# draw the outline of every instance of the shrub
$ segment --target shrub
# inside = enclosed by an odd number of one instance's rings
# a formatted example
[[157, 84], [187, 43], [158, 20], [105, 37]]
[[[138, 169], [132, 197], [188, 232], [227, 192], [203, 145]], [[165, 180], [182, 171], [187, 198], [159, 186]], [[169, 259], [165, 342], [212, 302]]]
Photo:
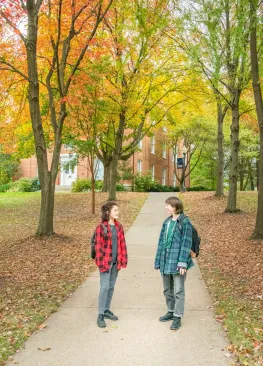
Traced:
[[72, 183], [72, 192], [86, 192], [91, 190], [91, 180], [89, 179], [77, 179], [76, 181]]
[[124, 188], [123, 184], [117, 184], [116, 187], [116, 191], [125, 191], [125, 186]]
[[95, 181], [95, 189], [99, 191], [101, 191], [103, 187], [103, 181]]
[[[86, 192], [91, 191], [91, 179], [77, 179], [76, 181], [72, 183], [72, 192]], [[103, 186], [103, 181], [95, 181], [95, 190], [101, 191]]]
[[135, 190], [139, 192], [178, 192], [180, 188], [176, 187], [163, 185], [155, 181], [152, 181], [152, 179], [151, 175], [145, 175], [143, 176], [137, 175], [135, 179]]
[[24, 192], [34, 192], [40, 190], [40, 186], [39, 182], [38, 177], [34, 177], [36, 178], [21, 178], [13, 183], [10, 189], [11, 191]]
[[40, 190], [40, 185], [39, 178], [37, 177], [33, 178], [31, 180], [32, 185], [31, 188], [31, 192], [35, 192]]
[[12, 182], [10, 183], [0, 185], [0, 192], [6, 192], [6, 191], [10, 190], [11, 186], [12, 188], [13, 183]]
[[138, 192], [150, 192], [152, 188], [156, 183], [157, 182], [152, 181], [152, 179], [151, 175], [136, 175], [135, 180], [135, 190]]
[[199, 185], [201, 186], [196, 186], [188, 188], [187, 187], [187, 191], [213, 191], [213, 189], [203, 186]]

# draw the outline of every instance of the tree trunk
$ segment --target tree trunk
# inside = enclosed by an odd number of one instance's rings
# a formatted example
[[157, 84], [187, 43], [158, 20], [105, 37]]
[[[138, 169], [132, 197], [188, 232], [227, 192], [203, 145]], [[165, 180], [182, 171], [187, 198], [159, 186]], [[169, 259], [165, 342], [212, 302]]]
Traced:
[[110, 175], [110, 183], [108, 200], [116, 200], [116, 186], [117, 180], [118, 162], [118, 156], [119, 155], [115, 154], [114, 155], [111, 166]]
[[244, 185], [245, 187], [244, 181], [245, 177], [244, 175], [245, 171], [245, 167], [246, 165], [243, 157], [242, 159], [241, 157], [240, 162], [238, 166], [239, 174], [240, 187], [240, 191], [244, 191]]
[[120, 112], [119, 121], [119, 125], [115, 138], [115, 150], [113, 154], [110, 172], [110, 180], [109, 195], [108, 200], [116, 200], [116, 187], [117, 179], [118, 163], [121, 151], [126, 120], [125, 111]]
[[55, 180], [52, 181], [51, 173], [49, 171], [42, 180], [41, 187], [41, 204], [39, 221], [38, 228], [36, 234], [38, 236], [49, 236], [54, 234], [53, 226], [54, 204]]
[[185, 190], [185, 189], [183, 180], [179, 180], [179, 189], [181, 193], [186, 191]]
[[91, 156], [90, 161], [91, 178], [91, 183], [92, 199], [92, 213], [94, 216], [95, 212], [95, 182], [94, 165], [94, 160], [93, 156]]
[[110, 167], [111, 165], [109, 160], [107, 160], [103, 162], [104, 164], [104, 178], [102, 192], [107, 192], [109, 191], [110, 183]]
[[222, 106], [219, 100], [217, 103], [217, 123], [218, 127], [217, 142], [218, 143], [217, 150], [218, 154], [217, 171], [216, 193], [215, 194], [216, 197], [223, 197], [224, 195], [224, 145], [223, 147], [224, 141], [223, 126], [224, 118], [226, 114], [228, 108], [226, 106], [222, 111]]
[[250, 187], [251, 191], [254, 191], [255, 189], [254, 180], [253, 176], [252, 165], [251, 160], [248, 160], [248, 178], [250, 182]]
[[27, 3], [28, 17], [28, 30], [26, 46], [27, 54], [27, 62], [29, 82], [28, 89], [28, 97], [30, 110], [30, 114], [36, 148], [36, 152], [40, 183], [41, 187], [41, 204], [38, 228], [36, 234], [42, 236], [54, 234], [53, 227], [54, 195], [55, 189], [55, 180], [48, 169], [48, 164], [47, 153], [43, 129], [41, 120], [39, 94], [39, 88], [38, 73], [36, 51], [38, 28], [38, 16], [35, 7], [34, 2], [31, 1]]
[[237, 189], [238, 167], [238, 161], [239, 143], [240, 145], [239, 138], [239, 118], [240, 120], [239, 112], [240, 90], [234, 90], [233, 92], [231, 104], [232, 119], [231, 130], [231, 148], [230, 165], [229, 186], [229, 190], [227, 207], [225, 211], [231, 213], [238, 212], [237, 205]]
[[263, 108], [262, 93], [260, 84], [259, 71], [258, 59], [257, 46], [257, 2], [254, 0], [250, 0], [250, 18], [252, 23], [250, 30], [250, 46], [251, 62], [252, 76], [254, 96], [256, 105], [257, 116], [259, 128], [260, 138], [259, 170], [258, 189], [258, 202], [256, 222], [255, 228], [251, 238], [256, 239], [263, 239]]

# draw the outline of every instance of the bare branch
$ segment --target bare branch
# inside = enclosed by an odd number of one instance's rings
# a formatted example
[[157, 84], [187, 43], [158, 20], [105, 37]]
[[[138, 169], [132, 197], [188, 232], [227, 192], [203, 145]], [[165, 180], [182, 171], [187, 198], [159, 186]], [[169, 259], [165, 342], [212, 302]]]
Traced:
[[15, 72], [19, 74], [21, 76], [26, 80], [29, 82], [29, 78], [21, 71], [18, 69], [13, 65], [8, 62], [4, 61], [3, 58], [0, 58], [0, 64], [3, 64], [9, 67], [10, 68], [4, 68], [6, 67], [1, 68], [0, 66], [0, 70], [11, 71], [11, 72]]

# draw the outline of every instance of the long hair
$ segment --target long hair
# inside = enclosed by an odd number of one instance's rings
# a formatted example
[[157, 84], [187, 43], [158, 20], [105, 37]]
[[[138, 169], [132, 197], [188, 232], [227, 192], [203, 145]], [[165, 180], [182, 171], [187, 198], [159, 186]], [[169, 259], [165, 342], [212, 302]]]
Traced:
[[114, 201], [110, 201], [106, 202], [106, 203], [102, 205], [101, 210], [101, 216], [102, 222], [105, 221], [109, 221], [109, 215], [111, 210], [114, 206], [118, 206], [118, 204]]

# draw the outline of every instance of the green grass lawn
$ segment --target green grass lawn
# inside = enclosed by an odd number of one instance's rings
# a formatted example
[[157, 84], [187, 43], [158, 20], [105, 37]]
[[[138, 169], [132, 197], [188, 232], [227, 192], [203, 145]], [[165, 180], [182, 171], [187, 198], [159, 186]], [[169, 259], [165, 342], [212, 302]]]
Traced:
[[3, 193], [0, 193], [0, 209], [11, 209], [25, 204], [26, 203], [35, 202], [35, 200], [40, 200], [40, 192], [7, 192]]

